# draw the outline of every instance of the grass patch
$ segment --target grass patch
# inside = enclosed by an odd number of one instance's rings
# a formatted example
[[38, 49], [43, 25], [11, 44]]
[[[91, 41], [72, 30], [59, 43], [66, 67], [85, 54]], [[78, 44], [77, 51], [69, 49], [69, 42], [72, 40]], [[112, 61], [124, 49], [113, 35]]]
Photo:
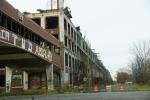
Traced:
[[37, 95], [46, 94], [50, 94], [65, 93], [80, 93], [78, 92], [83, 91], [83, 88], [81, 87], [67, 87], [69, 88], [65, 87], [67, 88], [57, 88], [53, 90], [49, 91], [45, 90], [32, 90], [22, 91], [18, 91], [7, 93], [3, 91], [0, 92], [0, 96], [13, 96], [28, 95]]
[[78, 92], [83, 91], [83, 87], [66, 87], [64, 88], [57, 88], [53, 91], [55, 91], [59, 93], [80, 93]]
[[9, 93], [3, 92], [0, 93], [0, 96], [13, 96], [26, 95], [37, 95], [44, 94], [48, 93], [47, 90], [29, 90], [27, 91], [22, 91], [18, 92], [20, 91], [15, 91], [14, 93], [14, 91]]
[[136, 90], [139, 91], [150, 91], [150, 85], [144, 84], [146, 85], [141, 84], [143, 85], [139, 84], [136, 84], [135, 87]]

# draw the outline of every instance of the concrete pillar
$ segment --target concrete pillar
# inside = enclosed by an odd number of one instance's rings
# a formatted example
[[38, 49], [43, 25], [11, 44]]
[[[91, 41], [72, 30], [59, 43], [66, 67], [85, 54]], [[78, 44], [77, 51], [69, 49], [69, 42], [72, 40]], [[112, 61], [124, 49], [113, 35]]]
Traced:
[[28, 73], [27, 72], [23, 72], [23, 90], [28, 90]]
[[46, 25], [45, 27], [46, 23], [45, 17], [41, 17], [41, 27], [45, 29], [46, 29]]
[[[66, 67], [65, 67], [63, 72], [64, 76], [64, 84], [65, 86], [69, 86], [69, 72], [66, 72]], [[67, 66], [67, 68], [68, 68], [68, 67]]]
[[46, 70], [47, 84], [48, 90], [53, 90], [54, 88], [54, 84], [53, 86], [54, 81], [53, 83], [54, 79], [53, 66], [53, 64], [52, 64], [48, 66], [46, 66]]
[[44, 72], [42, 75], [42, 89], [46, 89], [46, 84], [45, 86], [46, 80], [46, 74]]
[[12, 69], [11, 68], [6, 66], [6, 81], [5, 85], [6, 87], [6, 91], [7, 93], [10, 92], [11, 88], [11, 84], [12, 74]]
[[59, 40], [62, 42], [64, 42], [64, 16], [65, 15], [61, 14], [59, 16], [59, 22], [62, 22], [60, 23], [59, 24], [59, 30], [60, 28], [59, 32], [60, 32], [59, 36]]
[[63, 9], [64, 7], [64, 0], [58, 0], [58, 7], [59, 9]]
[[61, 82], [61, 86], [63, 89], [64, 85], [64, 71], [62, 70], [60, 72]]

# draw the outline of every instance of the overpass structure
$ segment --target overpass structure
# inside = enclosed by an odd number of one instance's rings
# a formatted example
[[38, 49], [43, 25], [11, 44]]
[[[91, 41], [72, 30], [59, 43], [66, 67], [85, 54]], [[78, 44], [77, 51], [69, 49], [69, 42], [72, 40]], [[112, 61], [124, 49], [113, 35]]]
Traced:
[[99, 84], [107, 84], [111, 82], [111, 77], [108, 70], [104, 66], [98, 58], [97, 54], [94, 53], [90, 47], [87, 42], [83, 37], [79, 27], [74, 27], [74, 26], [70, 19], [72, 17], [70, 12], [69, 12], [68, 8], [63, 8], [63, 0], [58, 0], [56, 9], [51, 8], [51, 10], [37, 10], [41, 13], [33, 13], [35, 14], [27, 13], [21, 13], [5, 0], [0, 0], [0, 88], [4, 88], [6, 92], [14, 91], [18, 90], [21, 91], [31, 89], [43, 89], [52, 90], [56, 87], [74, 86], [78, 86], [86, 83], [87, 86], [91, 86], [96, 83]]

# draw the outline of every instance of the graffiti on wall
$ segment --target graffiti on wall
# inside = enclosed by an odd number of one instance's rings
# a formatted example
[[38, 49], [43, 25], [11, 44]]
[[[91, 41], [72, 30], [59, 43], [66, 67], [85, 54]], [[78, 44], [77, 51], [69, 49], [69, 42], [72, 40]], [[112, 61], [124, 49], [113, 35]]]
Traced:
[[15, 74], [17, 75], [12, 75], [12, 87], [22, 87], [23, 85], [22, 80], [23, 80], [22, 76], [23, 78], [22, 74]]
[[42, 48], [43, 47], [36, 46], [36, 49], [35, 54], [36, 54], [44, 58], [50, 60], [48, 61], [52, 61], [52, 55], [50, 51]]

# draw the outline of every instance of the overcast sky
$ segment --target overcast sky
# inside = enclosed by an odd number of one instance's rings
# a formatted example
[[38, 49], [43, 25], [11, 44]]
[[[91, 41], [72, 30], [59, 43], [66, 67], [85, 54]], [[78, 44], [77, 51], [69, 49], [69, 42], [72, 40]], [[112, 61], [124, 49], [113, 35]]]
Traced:
[[[72, 20], [75, 25], [75, 26], [79, 26], [81, 27], [81, 31], [91, 43], [93, 50], [94, 48], [97, 53], [101, 53], [99, 55], [104, 64], [111, 73], [112, 77], [114, 78], [118, 69], [123, 67], [127, 67], [129, 62], [131, 59], [131, 52], [130, 52], [133, 42], [136, 42], [144, 40], [150, 40], [150, 0], [66, 0], [65, 5], [69, 6], [71, 10], [73, 18]], [[27, 11], [32, 12], [39, 8], [44, 9], [50, 8], [47, 3], [51, 0], [6, 0], [8, 1], [16, 8], [20, 10], [21, 11]]]

